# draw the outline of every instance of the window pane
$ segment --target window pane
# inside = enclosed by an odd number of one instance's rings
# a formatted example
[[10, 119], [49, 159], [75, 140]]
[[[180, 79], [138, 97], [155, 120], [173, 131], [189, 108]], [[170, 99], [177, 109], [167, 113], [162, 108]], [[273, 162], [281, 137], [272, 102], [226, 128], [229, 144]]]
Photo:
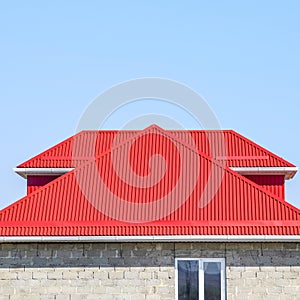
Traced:
[[199, 298], [199, 289], [198, 285], [199, 279], [199, 263], [198, 261], [180, 260], [178, 262], [178, 300], [198, 300]]
[[204, 288], [205, 300], [221, 300], [221, 263], [219, 262], [204, 262], [203, 266], [204, 268]]

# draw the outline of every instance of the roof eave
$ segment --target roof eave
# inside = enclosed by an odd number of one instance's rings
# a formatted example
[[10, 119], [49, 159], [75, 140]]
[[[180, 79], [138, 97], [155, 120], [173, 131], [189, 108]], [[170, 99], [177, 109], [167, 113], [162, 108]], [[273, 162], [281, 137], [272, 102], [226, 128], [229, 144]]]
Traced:
[[32, 175], [39, 176], [48, 175], [53, 176], [58, 175], [62, 175], [68, 172], [73, 170], [75, 168], [13, 168], [13, 171], [22, 177], [26, 179], [28, 175]]
[[[298, 167], [230, 167], [230, 169], [243, 175], [284, 175], [286, 180], [292, 179], [298, 171]], [[38, 176], [47, 175], [61, 175], [73, 170], [75, 168], [13, 168], [13, 171], [20, 175], [21, 177], [25, 178], [29, 175], [34, 175]]]
[[120, 242], [193, 242], [300, 242], [300, 235], [167, 235], [153, 236], [0, 236], [0, 243], [29, 243], [64, 242], [101, 242], [107, 243]]
[[292, 179], [298, 171], [298, 167], [230, 167], [230, 169], [243, 175], [284, 175], [286, 180]]

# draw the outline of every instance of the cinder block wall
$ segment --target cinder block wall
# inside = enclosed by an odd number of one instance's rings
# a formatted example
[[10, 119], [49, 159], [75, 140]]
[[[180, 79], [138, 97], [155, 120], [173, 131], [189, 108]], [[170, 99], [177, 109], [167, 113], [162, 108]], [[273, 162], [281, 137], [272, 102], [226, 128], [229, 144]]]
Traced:
[[170, 300], [175, 298], [175, 257], [183, 257], [209, 258], [216, 257], [226, 259], [226, 284], [228, 300], [237, 299], [300, 299], [300, 243], [106, 243], [47, 243], [41, 244], [31, 243], [26, 244], [0, 244], [0, 299], [58, 299], [69, 300], [82, 299], [151, 300]]

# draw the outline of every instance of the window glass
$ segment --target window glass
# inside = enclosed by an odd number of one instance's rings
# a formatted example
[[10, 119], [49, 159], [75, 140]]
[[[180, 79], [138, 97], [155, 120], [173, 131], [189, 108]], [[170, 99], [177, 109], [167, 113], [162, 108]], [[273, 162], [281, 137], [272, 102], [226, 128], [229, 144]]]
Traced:
[[207, 300], [221, 300], [221, 263], [219, 262], [205, 262], [203, 263], [204, 275], [204, 299]]
[[198, 300], [199, 298], [199, 262], [195, 260], [181, 260], [179, 261], [178, 262], [178, 300]]

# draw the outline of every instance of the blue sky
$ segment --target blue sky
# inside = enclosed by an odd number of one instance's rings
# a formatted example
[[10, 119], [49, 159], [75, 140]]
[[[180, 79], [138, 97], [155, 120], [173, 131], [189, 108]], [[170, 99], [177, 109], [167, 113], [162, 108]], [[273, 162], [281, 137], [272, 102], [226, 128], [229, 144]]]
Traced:
[[[0, 86], [2, 143], [0, 161], [0, 208], [16, 200], [25, 194], [25, 180], [12, 172], [13, 167], [73, 134], [84, 110], [99, 93], [117, 83], [139, 77], [160, 77], [172, 79], [186, 84], [204, 97], [217, 116], [222, 128], [235, 130], [295, 164], [300, 167], [300, 141], [298, 131], [300, 127], [299, 110], [300, 83], [300, 1], [282, 1], [106, 1], [8, 1], [0, 3]], [[300, 207], [300, 174], [287, 184], [286, 193], [288, 202]], [[125, 123], [128, 113], [120, 113], [117, 119], [124, 118]], [[139, 106], [130, 108], [138, 113]]]

